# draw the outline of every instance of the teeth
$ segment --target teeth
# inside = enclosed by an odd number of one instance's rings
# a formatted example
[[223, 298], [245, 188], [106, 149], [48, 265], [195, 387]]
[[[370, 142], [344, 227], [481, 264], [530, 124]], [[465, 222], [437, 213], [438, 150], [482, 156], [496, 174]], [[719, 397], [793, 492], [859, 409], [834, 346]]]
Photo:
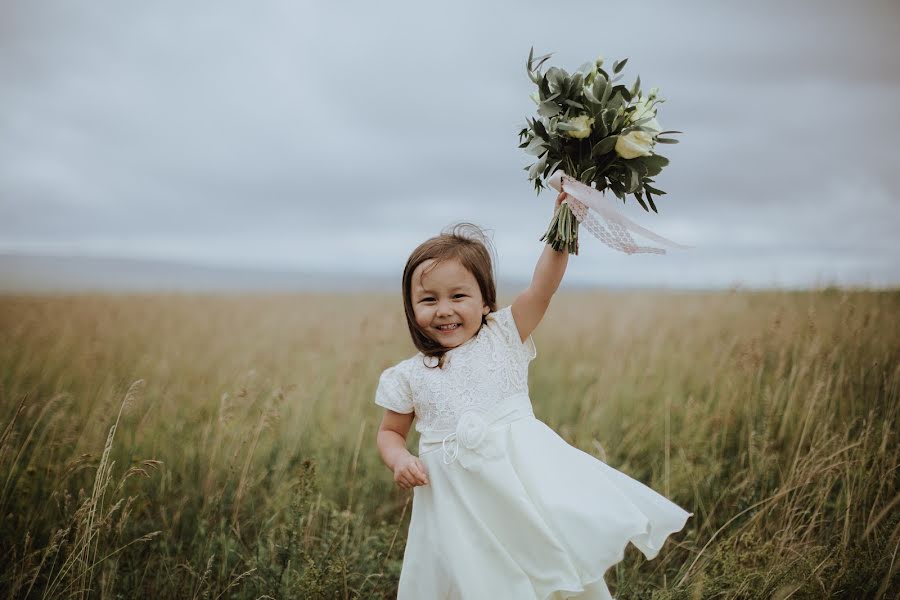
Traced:
[[438, 326], [438, 329], [445, 330], [450, 330], [454, 329], [458, 327], [458, 324], [452, 324], [454, 325], [442, 326]]

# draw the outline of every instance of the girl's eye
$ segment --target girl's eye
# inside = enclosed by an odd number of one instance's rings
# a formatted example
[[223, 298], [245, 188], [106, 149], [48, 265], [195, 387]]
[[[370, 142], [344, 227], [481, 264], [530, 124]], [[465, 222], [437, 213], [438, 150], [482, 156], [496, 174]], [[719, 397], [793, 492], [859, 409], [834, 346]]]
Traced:
[[463, 294], [457, 294], [453, 297], [464, 297], [467, 295]]

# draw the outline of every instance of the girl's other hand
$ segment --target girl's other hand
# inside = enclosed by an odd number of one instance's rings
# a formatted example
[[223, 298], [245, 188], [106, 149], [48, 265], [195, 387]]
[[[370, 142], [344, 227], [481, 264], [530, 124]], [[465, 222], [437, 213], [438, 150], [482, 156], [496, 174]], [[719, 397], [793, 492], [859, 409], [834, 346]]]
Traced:
[[404, 489], [409, 489], [418, 485], [428, 485], [428, 480], [424, 464], [419, 457], [409, 454], [397, 462], [394, 471], [394, 479], [398, 486]]

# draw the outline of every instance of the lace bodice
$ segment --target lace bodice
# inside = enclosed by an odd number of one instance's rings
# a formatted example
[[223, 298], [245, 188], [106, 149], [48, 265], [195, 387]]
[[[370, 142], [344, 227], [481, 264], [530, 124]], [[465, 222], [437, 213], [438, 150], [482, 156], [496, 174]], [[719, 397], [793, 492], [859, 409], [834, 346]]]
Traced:
[[531, 335], [522, 343], [512, 314], [510, 305], [487, 315], [486, 322], [475, 336], [445, 354], [445, 363], [442, 368], [425, 366], [437, 364], [437, 358], [425, 356], [420, 352], [381, 373], [374, 403], [402, 414], [416, 412], [416, 430], [420, 432], [455, 428], [460, 415], [467, 409], [488, 410], [498, 401], [514, 394], [527, 393], [528, 364], [536, 355], [536, 349]]

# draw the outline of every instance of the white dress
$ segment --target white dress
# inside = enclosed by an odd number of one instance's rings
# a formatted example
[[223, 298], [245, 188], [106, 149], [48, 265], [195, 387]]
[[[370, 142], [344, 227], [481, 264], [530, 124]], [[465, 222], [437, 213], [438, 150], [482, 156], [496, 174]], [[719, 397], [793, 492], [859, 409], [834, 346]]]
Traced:
[[537, 355], [532, 337], [522, 343], [509, 306], [490, 314], [477, 335], [446, 353], [444, 368], [427, 368], [437, 360], [418, 354], [382, 372], [374, 403], [400, 413], [416, 412], [416, 430], [420, 432], [419, 455], [426, 467], [429, 485], [415, 486], [411, 517], [399, 583], [398, 600], [449, 599], [467, 600], [528, 599], [612, 599], [603, 577], [608, 568], [622, 560], [629, 541], [649, 559], [655, 558], [668, 536], [682, 529], [691, 514], [650, 488], [564, 441], [558, 434], [534, 416], [527, 386], [528, 364]]

